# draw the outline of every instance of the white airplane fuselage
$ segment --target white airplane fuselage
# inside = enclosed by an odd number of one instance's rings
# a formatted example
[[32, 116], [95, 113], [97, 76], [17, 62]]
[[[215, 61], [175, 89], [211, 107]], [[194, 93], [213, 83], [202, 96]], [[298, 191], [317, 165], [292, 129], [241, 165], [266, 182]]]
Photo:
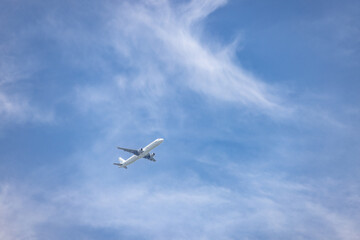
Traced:
[[129, 158], [126, 160], [125, 160], [120, 157], [119, 156], [119, 161], [121, 165], [118, 167], [127, 168], [125, 167], [131, 164], [137, 160], [142, 158], [145, 156], [152, 150], [156, 147], [160, 145], [164, 140], [165, 139], [159, 138], [157, 139], [146, 146], [147, 147], [142, 148], [143, 152], [138, 155], [134, 155]]

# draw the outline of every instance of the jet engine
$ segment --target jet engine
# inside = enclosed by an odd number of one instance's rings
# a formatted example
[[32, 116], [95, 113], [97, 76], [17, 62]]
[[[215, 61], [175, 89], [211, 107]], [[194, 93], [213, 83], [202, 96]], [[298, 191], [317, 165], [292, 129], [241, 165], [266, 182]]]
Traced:
[[151, 158], [155, 156], [155, 153], [151, 153], [150, 156]]
[[140, 154], [144, 152], [143, 148], [140, 148], [138, 151], [139, 155]]

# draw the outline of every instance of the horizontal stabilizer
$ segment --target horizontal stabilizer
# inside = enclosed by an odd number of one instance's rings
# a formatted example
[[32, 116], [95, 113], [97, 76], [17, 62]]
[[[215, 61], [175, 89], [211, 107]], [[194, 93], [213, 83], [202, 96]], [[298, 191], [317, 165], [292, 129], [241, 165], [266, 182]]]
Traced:
[[123, 168], [127, 169], [127, 166], [123, 166], [123, 164], [117, 163], [112, 163], [115, 165], [119, 166], [119, 168]]

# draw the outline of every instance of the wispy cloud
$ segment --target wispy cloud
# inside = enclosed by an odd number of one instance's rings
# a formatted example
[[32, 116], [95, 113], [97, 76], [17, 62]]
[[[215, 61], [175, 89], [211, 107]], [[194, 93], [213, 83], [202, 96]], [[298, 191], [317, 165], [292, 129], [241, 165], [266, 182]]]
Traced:
[[15, 186], [12, 184], [8, 184], [0, 183], [0, 238], [5, 240], [20, 239], [38, 239], [38, 234], [35, 227], [46, 222], [50, 213], [48, 204], [43, 205], [34, 200], [34, 196], [36, 193], [33, 188], [27, 191], [20, 186]]
[[[306, 239], [313, 237], [321, 239], [343, 239], [348, 240], [357, 239], [360, 233], [356, 227], [359, 220], [357, 215], [349, 215], [331, 208], [332, 203], [324, 204], [324, 199], [331, 199], [331, 186], [324, 182], [312, 186], [307, 183], [294, 183], [273, 174], [238, 172], [232, 186], [223, 186], [219, 184], [210, 184], [195, 175], [185, 175], [180, 180], [165, 174], [154, 176], [145, 182], [143, 178], [139, 181], [129, 180], [125, 177], [117, 180], [118, 184], [110, 185], [105, 181], [89, 180], [76, 185], [76, 187], [64, 187], [54, 192], [41, 191], [43, 192], [19, 191], [16, 187], [2, 186], [0, 197], [1, 214], [9, 217], [1, 223], [4, 239], [10, 239], [19, 234], [37, 239], [41, 236], [45, 236], [50, 226], [53, 233], [61, 231], [65, 224], [74, 227], [79, 226], [90, 229], [106, 229], [118, 237], [137, 238], [145, 236], [158, 239], [184, 239], [231, 239], [235, 236], [247, 239], [256, 239], [260, 237], [275, 239], [293, 238]], [[350, 189], [345, 187], [348, 194], [343, 196], [343, 201], [349, 202], [353, 196]], [[346, 206], [356, 211], [358, 202]], [[221, 171], [227, 178], [229, 173]], [[329, 190], [325, 195], [321, 189]], [[96, 236], [88, 235], [92, 239], [97, 239]], [[71, 235], [76, 236], [76, 230]], [[314, 192], [321, 193], [314, 196]]]
[[0, 119], [1, 123], [5, 121], [20, 122], [32, 121], [39, 122], [49, 122], [53, 121], [53, 113], [42, 110], [32, 104], [30, 98], [21, 93], [13, 89], [21, 89], [16, 85], [25, 79], [29, 78], [34, 70], [34, 66], [23, 59], [21, 65], [19, 60], [15, 55], [11, 53], [11, 49], [15, 47], [5, 44], [0, 47]]
[[[355, 225], [359, 220], [356, 216], [346, 215], [323, 204], [324, 199], [330, 198], [330, 191], [316, 199], [313, 194], [318, 188], [330, 189], [329, 185], [325, 181], [313, 186], [306, 183], [297, 183], [288, 181], [282, 177], [270, 174], [259, 173], [247, 173], [243, 171], [237, 173], [237, 178], [231, 180], [235, 183], [232, 187], [210, 184], [199, 179], [196, 175], [183, 177], [181, 181], [165, 175], [159, 176], [145, 182], [132, 183], [124, 179], [118, 187], [99, 185], [93, 182], [86, 184], [80, 192], [76, 190], [62, 193], [56, 198], [65, 205], [69, 204], [68, 209], [71, 213], [77, 212], [80, 222], [96, 227], [109, 227], [115, 229], [127, 228], [137, 230], [138, 236], [149, 236], [160, 239], [165, 239], [171, 236], [176, 236], [180, 239], [184, 238], [195, 239], [216, 239], [221, 238], [230, 239], [235, 236], [253, 239], [255, 235], [269, 236], [269, 232], [276, 238], [285, 238], [297, 235], [306, 238], [314, 236], [331, 239], [356, 239], [360, 234]], [[356, 210], [356, 203], [347, 206]], [[328, 230], [323, 232], [317, 230], [320, 227]], [[221, 172], [225, 176], [229, 176], [227, 172]], [[344, 200], [348, 203], [348, 196]], [[168, 184], [160, 184], [164, 182]]]
[[205, 36], [201, 36], [201, 20], [226, 2], [222, 1], [193, 1], [189, 3], [171, 4], [167, 1], [147, 1], [135, 4], [122, 4], [116, 12], [116, 16], [109, 25], [114, 37], [113, 44], [121, 55], [126, 56], [126, 60], [131, 68], [134, 68], [146, 85], [141, 84], [138, 86], [147, 89], [151, 89], [151, 85], [160, 83], [156, 76], [149, 78], [146, 72], [148, 68], [159, 70], [163, 84], [166, 88], [173, 87], [182, 88], [186, 87], [204, 96], [218, 100], [238, 104], [242, 106], [255, 107], [263, 111], [282, 111], [278, 96], [272, 88], [236, 63], [233, 58], [233, 49], [226, 46], [216, 49], [208, 38], [205, 42]]
[[[165, 136], [186, 125], [198, 107], [205, 108], [231, 106], [235, 112], [243, 110], [257, 114], [259, 113], [277, 117], [286, 115], [290, 112], [282, 102], [282, 97], [279, 91], [243, 68], [235, 58], [235, 50], [232, 45], [228, 46], [223, 46], [206, 35], [203, 30], [203, 20], [214, 11], [222, 6], [227, 1], [194, 1], [178, 3], [172, 3], [168, 1], [141, 1], [137, 2], [124, 2], [114, 5], [109, 3], [107, 12], [102, 17], [102, 21], [107, 24], [95, 35], [84, 34], [103, 47], [96, 47], [99, 51], [89, 53], [88, 59], [95, 59], [105, 55], [103, 49], [112, 50], [111, 61], [103, 59], [100, 67], [107, 64], [106, 76], [97, 81], [75, 86], [74, 97], [70, 101], [82, 112], [90, 112], [99, 116], [109, 134], [120, 133], [125, 140], [128, 133], [146, 126], [148, 134], [159, 133]], [[79, 34], [78, 29], [74, 29], [74, 34]], [[61, 39], [65, 36], [60, 34], [57, 38]], [[127, 140], [131, 140], [130, 133]], [[75, 43], [75, 47], [81, 44]]]
[[[106, 230], [122, 237], [169, 239], [232, 239], [240, 237], [244, 239], [292, 239], [356, 239], [360, 234], [356, 226], [360, 222], [359, 217], [337, 209], [343, 206], [355, 212], [359, 202], [358, 190], [348, 190], [348, 184], [342, 183], [333, 188], [326, 182], [312, 184], [306, 180], [292, 180], [277, 171], [267, 172], [258, 166], [269, 159], [264, 159], [251, 170], [236, 165], [241, 159], [236, 151], [226, 153], [230, 147], [214, 149], [210, 146], [199, 154], [199, 148], [203, 147], [211, 130], [215, 140], [230, 138], [233, 144], [239, 132], [238, 121], [234, 116], [239, 109], [275, 115], [288, 113], [282, 102], [282, 96], [274, 88], [245, 69], [233, 58], [234, 50], [231, 46], [222, 46], [207, 37], [202, 28], [203, 19], [227, 2], [199, 0], [179, 3], [157, 0], [151, 1], [123, 2], [108, 6], [108, 10], [102, 20], [108, 24], [100, 27], [105, 30], [83, 33], [81, 24], [73, 28], [55, 17], [48, 31], [52, 33], [63, 52], [75, 54], [69, 60], [70, 64], [79, 64], [89, 72], [89, 66], [105, 70], [105, 75], [93, 81], [75, 83], [73, 95], [68, 101], [82, 114], [94, 113], [96, 117], [90, 119], [98, 124], [101, 133], [94, 139], [85, 139], [79, 150], [63, 162], [72, 162], [71, 174], [77, 175], [73, 182], [49, 189], [45, 185], [41, 192], [26, 190], [15, 185], [0, 185], [0, 232], [0, 238], [45, 238], [48, 231], [60, 239], [64, 228], [80, 226], [86, 229]], [[120, 172], [111, 165], [115, 144], [126, 143], [128, 147], [138, 147], [139, 141], [146, 143], [145, 136], [152, 139], [155, 135], [170, 136], [162, 156], [164, 161], [148, 171], [141, 168], [145, 162], [137, 162], [136, 168]], [[18, 67], [7, 73], [0, 88], [0, 113], [9, 118], [44, 119], [44, 114], [32, 107], [31, 100], [6, 89], [18, 81]], [[246, 134], [242, 135], [253, 149], [264, 143], [268, 148], [284, 150], [283, 155], [286, 160], [297, 158], [309, 159], [296, 144], [290, 142], [299, 139], [299, 130], [294, 134], [284, 136], [277, 132], [273, 138], [264, 135], [272, 135], [271, 131], [247, 138]], [[328, 204], [329, 199], [334, 198], [334, 190], [347, 189], [347, 194], [340, 194], [343, 199]], [[196, 157], [201, 164], [207, 163], [212, 170], [207, 172], [206, 167], [196, 168]], [[184, 167], [175, 171], [176, 165], [192, 162], [191, 169]], [[79, 47], [84, 55], [79, 57], [74, 49]], [[319, 125], [328, 120], [324, 113], [320, 121]], [[185, 141], [193, 148], [181, 148]], [[249, 133], [264, 131], [258, 125], [257, 130]], [[213, 159], [221, 159], [221, 167]], [[215, 122], [204, 127], [210, 120]], [[97, 237], [89, 234], [88, 239]], [[221, 110], [230, 105], [231, 109]], [[177, 162], [168, 163], [174, 158]], [[104, 59], [110, 55], [111, 60]], [[183, 158], [192, 155], [190, 159]]]
[[47, 112], [40, 110], [37, 107], [30, 105], [29, 100], [21, 96], [17, 96], [17, 94], [9, 94], [2, 92], [0, 88], [0, 112], [2, 121], [6, 121], [10, 120], [13, 122], [28, 122], [26, 121], [35, 122], [51, 122], [55, 119], [51, 112]]

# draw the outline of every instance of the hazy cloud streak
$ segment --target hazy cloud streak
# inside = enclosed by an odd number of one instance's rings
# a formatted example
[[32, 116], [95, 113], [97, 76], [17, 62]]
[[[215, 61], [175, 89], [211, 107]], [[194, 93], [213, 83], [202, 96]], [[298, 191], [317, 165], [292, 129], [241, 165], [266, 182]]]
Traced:
[[144, 71], [150, 68], [160, 71], [163, 79], [161, 84], [167, 89], [171, 87], [186, 87], [202, 95], [219, 100], [239, 104], [243, 106], [254, 106], [264, 111], [279, 111], [284, 110], [280, 105], [273, 89], [237, 64], [232, 58], [234, 54], [232, 48], [224, 47], [217, 50], [211, 46], [211, 41], [204, 42], [199, 30], [201, 20], [226, 2], [222, 1], [192, 1], [187, 4], [171, 4], [166, 1], [146, 1], [136, 4], [125, 3], [120, 6], [116, 12], [116, 17], [110, 24], [110, 29], [114, 34], [113, 43], [121, 55], [126, 57], [129, 66], [135, 68], [139, 73], [144, 81], [138, 86], [151, 89], [148, 85], [159, 84], [156, 77], [148, 78]]

